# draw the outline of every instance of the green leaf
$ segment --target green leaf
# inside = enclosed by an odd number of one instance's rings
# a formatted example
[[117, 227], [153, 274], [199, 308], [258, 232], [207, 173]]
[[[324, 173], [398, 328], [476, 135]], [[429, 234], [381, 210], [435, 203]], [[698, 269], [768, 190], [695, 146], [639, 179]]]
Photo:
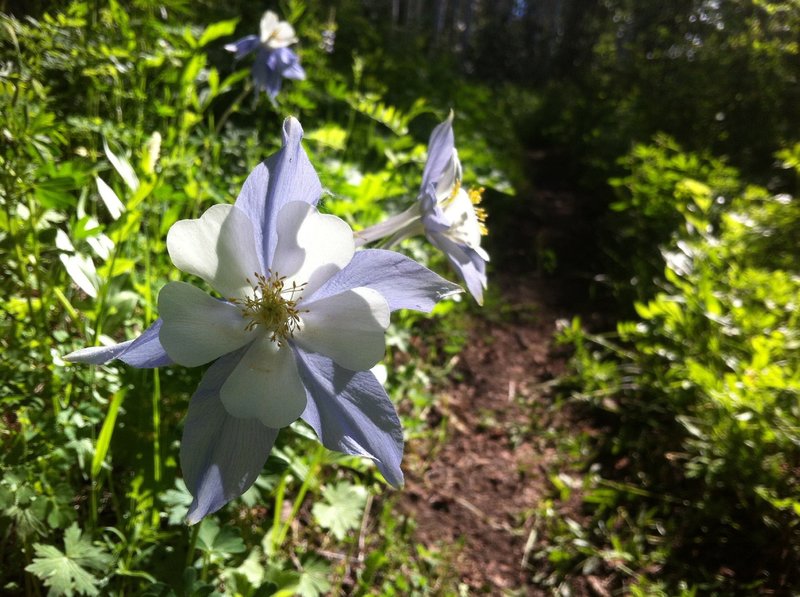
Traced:
[[198, 46], [202, 47], [214, 40], [227, 35], [231, 35], [234, 31], [239, 19], [233, 19], [210, 24], [203, 32], [198, 42]]
[[330, 571], [330, 567], [327, 561], [314, 554], [309, 554], [302, 559], [302, 570], [299, 583], [296, 589], [297, 593], [304, 597], [316, 597], [329, 593], [332, 587], [328, 580]]
[[112, 557], [101, 547], [93, 545], [89, 537], [83, 537], [77, 524], [73, 524], [65, 532], [64, 539], [65, 549], [63, 553], [54, 546], [43, 544], [34, 544], [36, 556], [31, 564], [25, 568], [44, 582], [45, 586], [50, 587], [49, 595], [98, 595], [101, 581], [88, 570], [105, 570], [112, 563]]
[[92, 479], [96, 479], [100, 472], [108, 450], [110, 443], [120, 405], [126, 393], [125, 389], [119, 389], [112, 397], [109, 409], [100, 432], [95, 449], [91, 467], [91, 475]]
[[168, 521], [170, 525], [177, 525], [183, 522], [193, 499], [191, 495], [186, 489], [182, 480], [176, 478], [175, 485], [175, 489], [169, 489], [159, 496], [161, 501], [164, 505], [168, 516]]
[[311, 131], [305, 135], [305, 139], [317, 142], [318, 144], [340, 151], [344, 151], [347, 138], [347, 131], [341, 127], [333, 123], [329, 123], [322, 127]]
[[323, 490], [323, 497], [325, 501], [317, 503], [312, 507], [312, 513], [319, 524], [324, 528], [329, 529], [338, 540], [343, 540], [347, 532], [358, 527], [360, 523], [367, 496], [366, 488], [345, 483], [340, 483], [335, 485], [327, 487]]
[[206, 554], [209, 559], [214, 562], [226, 560], [233, 554], [245, 552], [246, 546], [235, 528], [228, 526], [220, 528], [219, 523], [214, 519], [205, 519], [203, 522], [198, 534], [197, 548]]

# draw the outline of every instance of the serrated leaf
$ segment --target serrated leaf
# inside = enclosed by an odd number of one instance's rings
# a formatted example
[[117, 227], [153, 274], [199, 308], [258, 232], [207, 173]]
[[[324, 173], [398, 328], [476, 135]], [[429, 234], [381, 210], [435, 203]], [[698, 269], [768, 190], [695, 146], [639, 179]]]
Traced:
[[267, 570], [265, 576], [266, 580], [274, 585], [276, 590], [271, 597], [291, 597], [295, 594], [300, 582], [300, 574], [293, 570], [285, 570], [272, 564]]
[[245, 544], [239, 535], [236, 529], [230, 526], [220, 527], [218, 522], [214, 519], [207, 518], [203, 522], [198, 534], [197, 548], [205, 553], [212, 562], [227, 560], [232, 554], [241, 553], [246, 550]]
[[303, 597], [318, 597], [329, 593], [332, 587], [328, 579], [330, 571], [330, 566], [327, 561], [313, 554], [310, 554], [302, 559], [302, 570], [299, 582], [296, 591]]
[[192, 496], [186, 489], [182, 480], [176, 480], [175, 485], [175, 489], [169, 489], [159, 496], [161, 501], [165, 506], [165, 509], [168, 515], [168, 521], [170, 525], [174, 525], [181, 524], [185, 518], [192, 501]]
[[36, 556], [31, 564], [25, 568], [44, 582], [45, 586], [50, 587], [49, 595], [98, 595], [101, 581], [88, 570], [105, 570], [113, 560], [103, 548], [93, 545], [90, 538], [82, 536], [77, 524], [73, 524], [65, 532], [64, 539], [65, 549], [64, 553], [52, 545], [34, 544]]
[[360, 523], [367, 496], [367, 492], [364, 487], [351, 485], [347, 483], [340, 483], [335, 485], [326, 487], [323, 491], [324, 502], [317, 502], [312, 509], [312, 513], [320, 526], [331, 531], [338, 540], [343, 540], [347, 532], [358, 527]]

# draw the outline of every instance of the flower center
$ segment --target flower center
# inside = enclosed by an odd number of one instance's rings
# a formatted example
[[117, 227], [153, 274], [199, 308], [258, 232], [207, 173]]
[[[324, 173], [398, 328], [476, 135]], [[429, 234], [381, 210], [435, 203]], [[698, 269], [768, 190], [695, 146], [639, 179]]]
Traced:
[[[483, 187], [469, 189], [466, 193], [470, 203], [461, 203], [457, 208], [454, 204], [459, 196], [462, 188], [460, 181], [456, 181], [448, 197], [441, 201], [441, 205], [447, 212], [448, 208], [462, 210], [462, 217], [464, 221], [472, 220], [472, 222], [477, 225], [479, 236], [484, 236], [488, 235], [488, 229], [485, 224], [487, 213], [485, 209], [479, 206], [482, 200], [482, 196], [485, 190]], [[475, 217], [471, 218], [464, 212], [471, 209]]]
[[255, 283], [247, 277], [246, 282], [254, 289], [252, 295], [243, 299], [228, 299], [240, 308], [243, 317], [248, 321], [245, 330], [251, 331], [260, 326], [272, 333], [269, 339], [281, 346], [300, 327], [301, 322], [300, 315], [303, 311], [297, 308], [297, 304], [302, 297], [302, 292], [306, 284], [298, 284], [294, 281], [288, 288], [286, 284], [286, 277], [268, 269], [268, 276], [255, 272]]

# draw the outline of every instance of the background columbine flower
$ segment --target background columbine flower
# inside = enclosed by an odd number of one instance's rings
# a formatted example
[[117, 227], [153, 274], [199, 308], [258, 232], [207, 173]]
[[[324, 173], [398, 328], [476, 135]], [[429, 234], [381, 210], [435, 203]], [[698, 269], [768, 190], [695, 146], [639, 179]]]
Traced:
[[302, 129], [296, 120], [288, 118], [284, 125], [284, 147], [251, 173], [234, 205], [214, 205], [198, 219], [177, 222], [167, 234], [169, 256], [180, 270], [201, 277], [226, 300], [220, 300], [185, 282], [169, 282], [159, 293], [160, 318], [137, 339], [113, 346], [83, 349], [64, 357], [71, 361], [101, 364], [116, 358], [136, 367], [154, 367], [174, 363], [194, 367], [214, 360], [190, 401], [181, 448], [181, 464], [186, 485], [194, 497], [188, 517], [192, 524], [245, 492], [256, 479], [281, 428], [300, 417], [312, 427], [326, 447], [373, 459], [391, 485], [401, 486], [402, 430], [392, 403], [370, 369], [382, 357], [389, 312], [402, 307], [429, 311], [439, 299], [460, 289], [403, 255], [381, 250], [354, 251], [353, 235], [348, 225], [336, 217], [318, 213], [315, 207], [321, 193], [320, 181], [301, 146]]
[[407, 210], [376, 225], [356, 233], [356, 244], [361, 245], [383, 238], [388, 238], [386, 245], [391, 246], [409, 237], [424, 233], [431, 243], [444, 252], [451, 265], [465, 282], [469, 291], [479, 304], [483, 304], [483, 292], [487, 286], [486, 267], [490, 257], [480, 245], [481, 237], [487, 233], [484, 223], [486, 213], [479, 206], [483, 189], [464, 190], [461, 184], [462, 169], [455, 146], [452, 127], [453, 115], [452, 111], [448, 118], [434, 129], [429, 140], [428, 153], [417, 203]]
[[277, 15], [271, 11], [266, 11], [263, 16], [260, 25], [260, 36], [249, 35], [225, 46], [226, 50], [234, 52], [237, 60], [258, 49], [255, 61], [252, 68], [253, 79], [257, 89], [265, 91], [271, 99], [275, 99], [281, 88], [282, 78], [301, 80], [305, 79], [305, 72], [300, 64], [298, 56], [288, 47], [298, 41], [293, 28], [290, 24], [284, 21], [280, 21]]

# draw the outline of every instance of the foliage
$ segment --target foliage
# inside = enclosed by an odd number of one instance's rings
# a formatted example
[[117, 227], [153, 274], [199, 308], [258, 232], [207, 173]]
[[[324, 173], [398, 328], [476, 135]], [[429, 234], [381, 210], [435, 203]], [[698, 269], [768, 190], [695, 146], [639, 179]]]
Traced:
[[34, 544], [34, 548], [37, 556], [26, 569], [44, 581], [45, 586], [50, 587], [49, 595], [70, 595], [76, 594], [91, 595], [99, 594], [99, 580], [86, 569], [104, 571], [111, 562], [111, 557], [104, 549], [94, 546], [88, 538], [81, 536], [81, 531], [74, 522], [65, 532], [64, 537], [65, 549], [63, 553], [51, 545]]
[[[577, 319], [563, 327], [560, 339], [574, 346], [572, 396], [597, 417], [607, 431], [593, 443], [593, 471], [584, 479], [583, 499], [592, 518], [570, 550], [542, 554], [560, 571], [577, 559], [596, 560], [642, 587], [657, 579], [668, 594], [682, 590], [730, 592], [734, 587], [762, 587], [780, 591], [796, 585], [800, 550], [800, 486], [795, 472], [800, 456], [800, 374], [797, 302], [800, 297], [797, 238], [800, 209], [796, 198], [741, 184], [727, 201], [714, 201], [710, 189], [723, 183], [731, 191], [736, 180], [729, 169], [706, 168], [704, 177], [679, 179], [681, 163], [684, 176], [698, 176], [697, 156], [673, 153], [671, 159], [649, 163], [645, 177], [634, 173], [625, 179], [632, 197], [647, 197], [647, 207], [674, 206], [668, 221], [682, 220], [662, 252], [665, 268], [660, 291], [652, 298], [635, 304], [638, 320], [618, 323], [616, 335], [587, 333]], [[642, 156], [663, 156], [663, 145], [634, 149], [632, 163], [639, 164]], [[579, 528], [567, 525], [554, 533], [576, 535]]]
[[[164, 241], [167, 229], [180, 218], [195, 217], [212, 203], [232, 201], [247, 172], [280, 145], [280, 123], [288, 113], [302, 119], [310, 156], [328, 191], [322, 209], [365, 226], [416, 199], [430, 125], [443, 118], [450, 106], [420, 97], [406, 106], [392, 104], [383, 85], [359, 75], [364, 60], [349, 58], [344, 73], [333, 69], [324, 49], [316, 45], [328, 16], [299, 1], [286, 2], [282, 12], [307, 42], [300, 47], [309, 80], [287, 82], [275, 105], [254, 94], [246, 66], [235, 63], [221, 47], [253, 23], [216, 6], [217, 21], [202, 23], [184, 1], [96, 3], [74, 0], [30, 19], [0, 14], [0, 132], [0, 233], [2, 306], [0, 384], [0, 591], [4, 594], [79, 594], [216, 595], [323, 595], [354, 588], [366, 595], [372, 583], [404, 595], [409, 570], [420, 592], [435, 583], [425, 558], [404, 555], [415, 548], [408, 532], [387, 530], [391, 517], [383, 512], [386, 490], [375, 468], [362, 459], [326, 452], [301, 423], [282, 433], [261, 477], [247, 495], [193, 529], [182, 523], [190, 497], [180, 481], [177, 461], [181, 422], [198, 373], [179, 368], [141, 372], [118, 364], [95, 368], [70, 366], [60, 356], [76, 348], [129, 339], [155, 320], [157, 290], [176, 275], [167, 259]], [[412, 421], [433, 398], [423, 384], [445, 356], [409, 354], [408, 338], [391, 329], [387, 358], [408, 367], [389, 372], [388, 389]], [[478, 130], [459, 140], [467, 155], [476, 156], [481, 184], [505, 183]], [[434, 344], [454, 342], [446, 317], [458, 321], [463, 305], [449, 305], [424, 329]], [[357, 531], [369, 522], [390, 541], [367, 561]], [[413, 246], [414, 257], [438, 268], [444, 261], [420, 243]], [[419, 317], [402, 314], [403, 322], [418, 334]]]
[[[452, 595], [462, 590], [453, 567], [460, 545], [429, 550], [412, 542], [413, 520], [397, 514], [391, 495], [369, 461], [326, 452], [302, 423], [282, 432], [259, 480], [243, 497], [193, 529], [182, 524], [190, 498], [179, 478], [177, 458], [182, 418], [199, 374], [179, 367], [141, 372], [116, 364], [96, 368], [68, 366], [60, 356], [79, 347], [126, 340], [154, 321], [157, 290], [176, 275], [166, 257], [164, 237], [172, 223], [234, 198], [247, 172], [279, 146], [279, 125], [288, 113], [302, 120], [308, 151], [327, 191], [321, 208], [363, 227], [407, 206], [417, 193], [428, 133], [453, 108], [466, 185], [488, 186], [490, 253], [510, 256], [526, 276], [525, 264], [566, 261], [538, 238], [521, 248], [509, 242], [551, 213], [510, 196], [517, 187], [580, 188], [600, 245], [581, 247], [581, 276], [604, 273], [626, 311], [638, 315], [609, 335], [590, 332], [577, 319], [563, 327], [560, 338], [575, 351], [566, 388], [580, 413], [598, 423], [599, 434], [564, 438], [564, 462], [587, 467], [583, 479], [551, 470], [552, 498], [534, 505], [540, 538], [529, 563], [534, 581], [565, 593], [577, 577], [609, 573], [620, 591], [640, 595], [791, 591], [800, 585], [798, 354], [800, 117], [797, 85], [800, 12], [796, 0], [535, 2], [282, 1], [273, 7], [297, 29], [307, 81], [287, 81], [275, 105], [254, 93], [247, 65], [234, 62], [222, 45], [252, 31], [265, 7], [258, 3], [169, 0], [3, 2], [0, 18], [0, 350], [0, 594], [284, 595]], [[429, 427], [435, 387], [450, 373], [467, 336], [469, 306], [462, 302], [438, 306], [433, 321], [402, 313], [388, 332], [387, 390], [398, 405], [409, 441], [442, 442], [447, 429]], [[410, 241], [404, 249], [435, 269], [446, 265], [426, 244]], [[583, 517], [562, 514], [569, 500], [583, 500]], [[509, 235], [494, 233], [493, 222], [504, 223]]]
[[657, 135], [652, 144], [638, 144], [619, 162], [625, 169], [626, 175], [610, 179], [610, 185], [616, 190], [617, 200], [609, 206], [616, 213], [610, 216], [616, 235], [604, 243], [614, 260], [616, 277], [623, 278], [616, 291], [624, 297], [633, 289], [635, 298], [642, 300], [649, 297], [663, 277], [663, 260], [659, 248], [684, 228], [689, 231], [717, 225], [719, 213], [738, 185], [737, 172], [720, 160], [684, 151], [674, 140], [664, 135]]

